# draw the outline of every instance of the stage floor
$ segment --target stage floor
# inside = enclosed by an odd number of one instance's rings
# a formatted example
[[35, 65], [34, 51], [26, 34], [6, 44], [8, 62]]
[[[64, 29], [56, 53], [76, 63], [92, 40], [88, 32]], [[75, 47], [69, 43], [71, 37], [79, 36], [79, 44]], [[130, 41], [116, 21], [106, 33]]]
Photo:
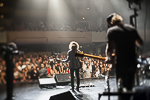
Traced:
[[[14, 90], [15, 100], [49, 100], [50, 97], [54, 95], [62, 93], [70, 90], [71, 87], [68, 85], [64, 86], [60, 86], [50, 89], [43, 88], [39, 88], [39, 86], [38, 82], [25, 82], [23, 83], [15, 83], [14, 86]], [[104, 78], [102, 79], [87, 79], [81, 80], [81, 84], [85, 84], [92, 83], [96, 86], [92, 87], [81, 87], [80, 90], [83, 95], [82, 99], [80, 100], [98, 100], [98, 93], [100, 93], [104, 92], [104, 87], [106, 84], [106, 82]], [[6, 85], [0, 85], [0, 100], [4, 100], [6, 96]], [[111, 91], [115, 91], [117, 89], [116, 86], [116, 82], [115, 78], [110, 78], [110, 85]], [[150, 86], [150, 79], [147, 79], [145, 86]], [[100, 100], [108, 100], [108, 97], [106, 96], [102, 96]], [[117, 100], [117, 96], [111, 96], [111, 100]]]

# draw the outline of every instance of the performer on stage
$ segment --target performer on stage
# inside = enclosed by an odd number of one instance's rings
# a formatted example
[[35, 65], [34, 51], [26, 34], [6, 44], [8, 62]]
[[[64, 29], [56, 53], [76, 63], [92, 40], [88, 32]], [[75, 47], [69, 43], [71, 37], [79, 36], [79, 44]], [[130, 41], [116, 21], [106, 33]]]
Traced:
[[[112, 54], [115, 50], [115, 61], [116, 73], [117, 81], [119, 77], [120, 78], [123, 80], [123, 87], [124, 87], [128, 90], [132, 90], [133, 85], [134, 81], [134, 77], [137, 66], [136, 57], [136, 51], [135, 47], [137, 46], [141, 46], [143, 43], [143, 42], [136, 29], [130, 25], [128, 24], [124, 24], [122, 23], [123, 19], [121, 16], [115, 13], [113, 13], [107, 17], [107, 21], [108, 25], [109, 28], [107, 32], [107, 36], [108, 40], [106, 48], [106, 54], [108, 58], [108, 61], [111, 61], [112, 59]], [[129, 97], [121, 99], [122, 100], [129, 100], [130, 97]]]
[[67, 62], [69, 61], [69, 66], [71, 77], [71, 85], [73, 93], [74, 91], [74, 73], [75, 71], [77, 82], [77, 87], [76, 88], [78, 92], [79, 90], [80, 81], [79, 74], [79, 66], [76, 62], [77, 58], [76, 60], [75, 54], [78, 50], [79, 52], [79, 44], [77, 42], [73, 41], [71, 43], [70, 41], [69, 48], [70, 49], [67, 53], [67, 59], [66, 60], [62, 60], [62, 61]]

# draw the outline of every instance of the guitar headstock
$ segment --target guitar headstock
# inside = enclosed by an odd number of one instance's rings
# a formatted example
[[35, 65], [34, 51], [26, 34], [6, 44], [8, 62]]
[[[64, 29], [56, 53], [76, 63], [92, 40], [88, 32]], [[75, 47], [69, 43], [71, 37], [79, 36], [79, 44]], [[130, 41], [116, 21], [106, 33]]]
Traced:
[[79, 56], [83, 57], [84, 55], [84, 53], [80, 51], [77, 51], [75, 55], [75, 56]]

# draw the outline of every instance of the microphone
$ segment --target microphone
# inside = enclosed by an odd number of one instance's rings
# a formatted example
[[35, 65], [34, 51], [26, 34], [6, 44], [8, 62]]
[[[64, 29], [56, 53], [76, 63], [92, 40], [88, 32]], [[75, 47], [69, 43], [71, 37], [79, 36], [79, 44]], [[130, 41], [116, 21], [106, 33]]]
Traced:
[[7, 44], [2, 46], [1, 49], [3, 58], [6, 54], [9, 55], [7, 54], [12, 55], [23, 55], [25, 53], [23, 51], [19, 51], [17, 48], [17, 45], [13, 42], [11, 42]]

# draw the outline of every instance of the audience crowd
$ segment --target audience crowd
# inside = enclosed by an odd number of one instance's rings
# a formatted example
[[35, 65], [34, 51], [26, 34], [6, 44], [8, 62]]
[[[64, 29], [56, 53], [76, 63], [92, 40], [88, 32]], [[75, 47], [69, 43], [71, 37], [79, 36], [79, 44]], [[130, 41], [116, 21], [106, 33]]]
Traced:
[[[20, 56], [15, 56], [14, 59], [15, 64], [14, 73], [14, 83], [17, 82], [31, 81], [35, 81], [39, 79], [37, 78], [42, 78], [51, 77], [49, 78], [55, 77], [56, 74], [61, 74], [70, 73], [69, 67], [69, 63], [62, 62], [62, 60], [66, 59], [66, 55], [55, 55], [55, 54], [50, 56], [44, 55], [43, 57], [39, 55], [34, 56], [30, 55], [30, 57], [28, 57], [24, 54], [25, 55], [18, 57]], [[106, 75], [107, 75], [108, 70], [111, 70], [111, 65], [107, 64], [106, 65], [104, 61], [99, 61], [101, 60], [85, 57], [79, 60], [82, 62], [82, 67], [80, 70], [80, 78], [86, 78], [99, 77], [103, 77]], [[0, 59], [0, 83], [5, 84], [6, 84], [6, 77], [7, 77], [5, 72], [7, 68], [6, 65], [5, 61], [1, 58]], [[99, 56], [101, 56], [100, 54]]]

